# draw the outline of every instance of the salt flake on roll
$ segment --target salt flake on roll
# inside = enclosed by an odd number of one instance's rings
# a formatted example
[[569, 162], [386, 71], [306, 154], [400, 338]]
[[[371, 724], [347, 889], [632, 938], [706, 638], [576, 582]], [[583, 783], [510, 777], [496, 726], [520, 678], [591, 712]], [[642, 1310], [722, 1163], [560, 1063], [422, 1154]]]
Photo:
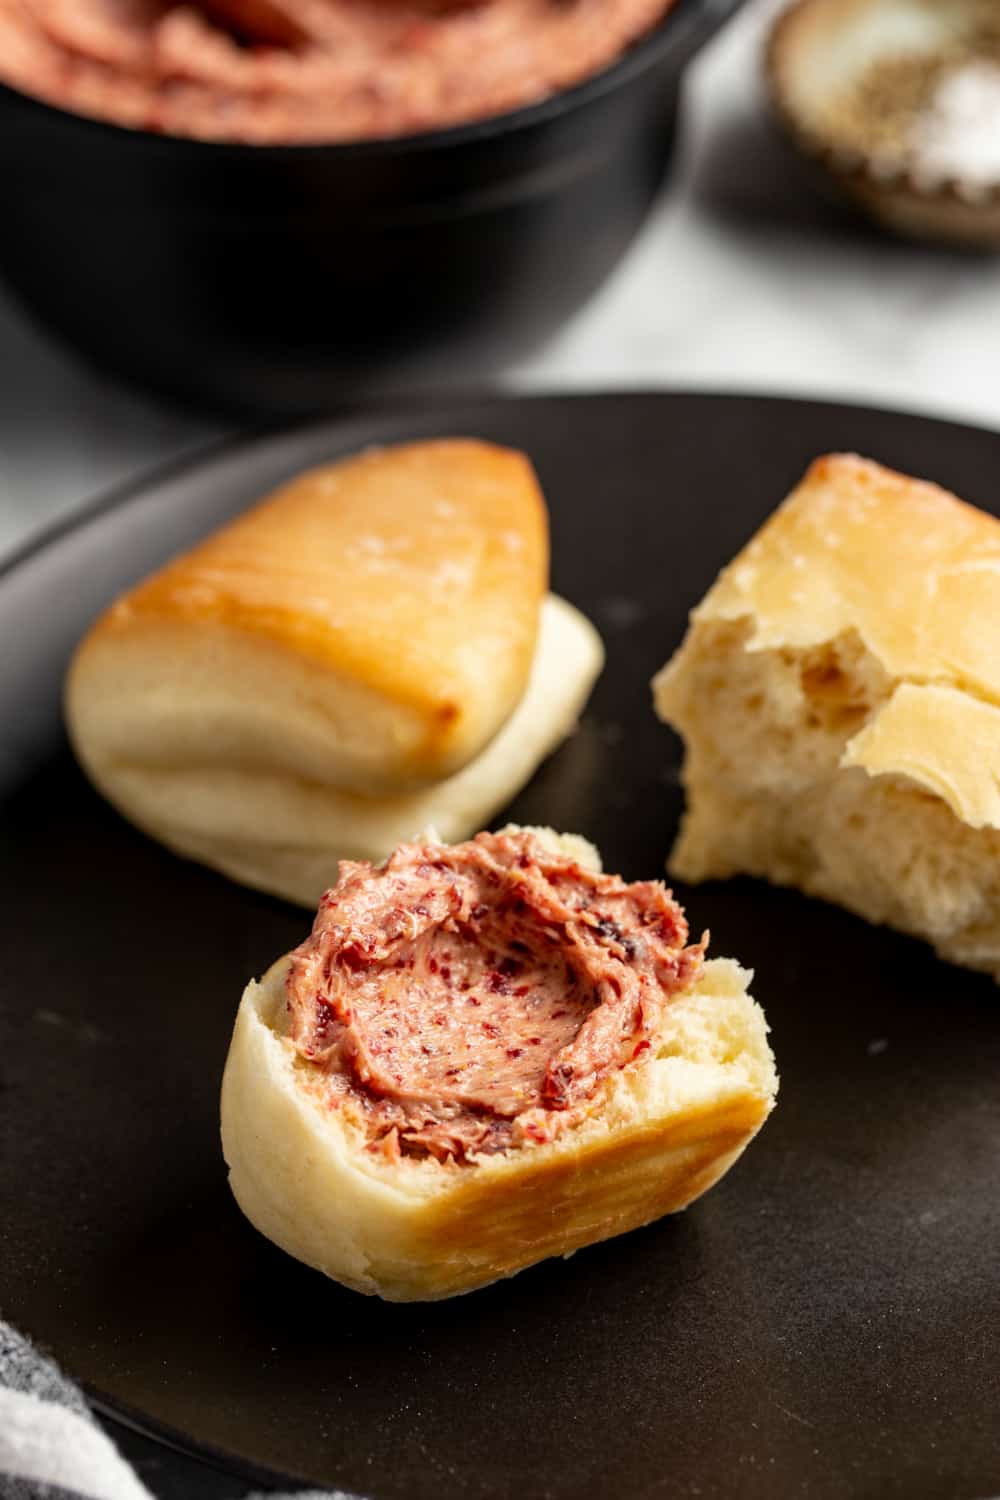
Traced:
[[728, 960], [705, 961], [706, 938], [691, 944], [684, 914], [663, 885], [603, 874], [596, 851], [582, 839], [511, 827], [453, 847], [431, 840], [402, 846], [380, 867], [345, 861], [336, 885], [324, 895], [310, 937], [243, 994], [222, 1087], [222, 1136], [232, 1190], [247, 1217], [281, 1248], [350, 1287], [394, 1300], [428, 1300], [463, 1292], [685, 1207], [723, 1175], [763, 1123], [773, 1104], [777, 1083], [762, 1012], [746, 992], [749, 975]]

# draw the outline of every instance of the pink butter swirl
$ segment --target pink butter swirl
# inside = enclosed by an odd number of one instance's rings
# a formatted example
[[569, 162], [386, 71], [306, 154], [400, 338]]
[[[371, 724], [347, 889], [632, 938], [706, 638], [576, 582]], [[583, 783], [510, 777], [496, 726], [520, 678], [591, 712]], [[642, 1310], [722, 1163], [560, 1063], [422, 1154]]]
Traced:
[[336, 885], [323, 896], [310, 937], [294, 952], [287, 980], [291, 1041], [300, 1056], [325, 1075], [332, 1105], [350, 1105], [363, 1121], [371, 1146], [395, 1160], [400, 1154], [466, 1161], [470, 1157], [552, 1137], [569, 1114], [582, 1109], [609, 1072], [638, 1062], [649, 1050], [667, 1004], [697, 981], [708, 937], [689, 947], [687, 922], [679, 905], [660, 882], [631, 883], [587, 870], [528, 831], [487, 834], [456, 846], [429, 843], [401, 845], [383, 866], [344, 861]]

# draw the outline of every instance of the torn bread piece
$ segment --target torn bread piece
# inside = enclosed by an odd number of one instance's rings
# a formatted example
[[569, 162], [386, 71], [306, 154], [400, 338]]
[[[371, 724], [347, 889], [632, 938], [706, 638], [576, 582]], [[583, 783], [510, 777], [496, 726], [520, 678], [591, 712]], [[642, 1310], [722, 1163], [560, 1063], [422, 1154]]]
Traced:
[[946, 959], [1000, 976], [1000, 567], [1000, 521], [938, 488], [846, 454], [822, 457], [695, 608], [684, 643], [653, 683], [656, 712], [685, 739], [686, 813], [668, 866], [677, 878], [692, 882], [748, 872], [838, 903], [864, 917], [925, 939]]
[[456, 847], [432, 842], [400, 847], [382, 869], [347, 863], [321, 904], [310, 938], [244, 992], [226, 1065], [221, 1104], [223, 1147], [234, 1195], [250, 1222], [287, 1252], [349, 1287], [392, 1300], [430, 1300], [462, 1293], [684, 1208], [720, 1178], [746, 1147], [773, 1108], [777, 1081], [763, 1013], [746, 991], [750, 976], [730, 960], [704, 961], [704, 941], [690, 946], [683, 914], [662, 885], [602, 875], [596, 850], [578, 838], [512, 827]]
[[487, 822], [573, 727], [604, 661], [598, 633], [578, 611], [548, 593], [547, 514], [529, 460], [517, 452], [463, 438], [377, 449], [302, 475], [125, 594], [97, 621], [75, 654], [66, 686], [67, 721], [76, 752], [95, 785], [131, 820], [173, 849], [250, 884], [312, 906], [335, 875], [338, 857], [381, 857], [429, 823], [458, 838]]

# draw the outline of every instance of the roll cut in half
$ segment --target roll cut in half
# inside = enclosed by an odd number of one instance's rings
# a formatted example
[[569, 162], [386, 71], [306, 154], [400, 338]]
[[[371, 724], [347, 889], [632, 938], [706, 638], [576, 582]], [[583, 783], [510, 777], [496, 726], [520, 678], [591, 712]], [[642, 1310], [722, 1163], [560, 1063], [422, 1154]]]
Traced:
[[580, 838], [512, 827], [453, 847], [431, 841], [399, 847], [383, 867], [344, 862], [337, 885], [323, 896], [310, 938], [244, 992], [225, 1070], [221, 1103], [223, 1148], [235, 1197], [252, 1224], [289, 1253], [353, 1289], [393, 1300], [437, 1299], [464, 1292], [683, 1208], [723, 1176], [761, 1126], [773, 1105], [777, 1082], [763, 1014], [747, 992], [748, 974], [731, 960], [705, 961], [705, 940], [690, 946], [683, 913], [660, 883], [631, 884], [601, 873], [597, 852]]
[[670, 861], [671, 872], [688, 882], [749, 872], [836, 902], [867, 918], [928, 940], [944, 958], [1000, 975], [1000, 522], [933, 485], [902, 476], [856, 456], [822, 457], [695, 608], [684, 643], [654, 683], [655, 709], [685, 740], [686, 815]]
[[604, 660], [595, 629], [572, 606], [549, 594], [546, 508], [531, 464], [517, 452], [470, 440], [442, 440], [376, 450], [302, 475], [125, 594], [98, 620], [76, 652], [67, 683], [67, 720], [77, 754], [94, 783], [128, 818], [175, 850], [253, 885], [314, 907], [343, 857], [379, 859], [432, 823], [446, 838], [465, 838], [507, 802], [574, 725]]

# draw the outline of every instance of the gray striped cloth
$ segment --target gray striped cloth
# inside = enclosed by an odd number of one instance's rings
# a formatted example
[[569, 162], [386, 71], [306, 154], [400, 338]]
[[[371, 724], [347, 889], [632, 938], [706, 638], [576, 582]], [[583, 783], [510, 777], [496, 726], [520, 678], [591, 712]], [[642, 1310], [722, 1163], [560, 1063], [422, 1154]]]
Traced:
[[[97, 1423], [79, 1389], [15, 1330], [0, 1320], [0, 1500], [155, 1500]], [[354, 1500], [342, 1492], [299, 1492], [295, 1500]], [[247, 1500], [283, 1500], [273, 1494]]]
[[[78, 1388], [10, 1326], [0, 1321], [0, 1500], [155, 1500], [98, 1425]], [[294, 1497], [275, 1494], [247, 1496], [245, 1500], [359, 1500], [341, 1491], [298, 1491]]]

